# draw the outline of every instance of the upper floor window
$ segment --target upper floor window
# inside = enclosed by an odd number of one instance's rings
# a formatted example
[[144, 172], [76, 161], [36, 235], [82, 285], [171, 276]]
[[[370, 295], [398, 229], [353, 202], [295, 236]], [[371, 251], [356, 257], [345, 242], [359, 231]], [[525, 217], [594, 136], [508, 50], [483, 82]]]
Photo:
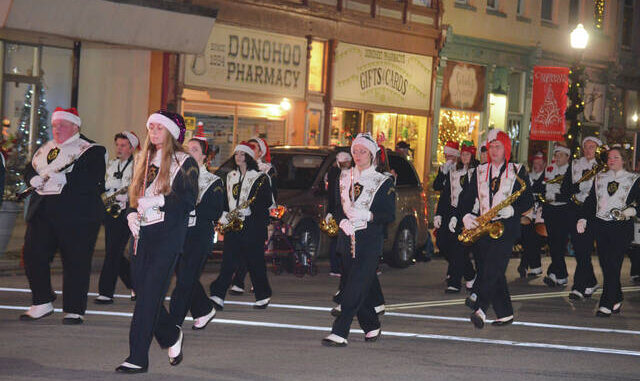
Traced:
[[498, 8], [498, 0], [487, 0], [487, 9], [497, 10]]
[[553, 21], [553, 0], [542, 0], [541, 5], [541, 19], [545, 21]]
[[517, 15], [520, 16], [524, 16], [525, 14], [525, 1], [527, 0], [517, 0]]
[[456, 3], [463, 4], [468, 4], [468, 0], [455, 0]]
[[633, 0], [625, 0], [623, 8], [622, 33], [622, 46], [627, 47], [631, 47], [632, 43], [633, 26], [634, 11]]

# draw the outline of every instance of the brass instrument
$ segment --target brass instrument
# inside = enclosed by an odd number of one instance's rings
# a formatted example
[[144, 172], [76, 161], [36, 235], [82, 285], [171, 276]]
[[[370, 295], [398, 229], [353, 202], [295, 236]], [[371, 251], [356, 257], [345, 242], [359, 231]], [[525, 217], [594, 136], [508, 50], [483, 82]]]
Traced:
[[128, 187], [124, 187], [115, 192], [113, 195], [107, 197], [105, 192], [102, 196], [102, 200], [105, 206], [107, 212], [113, 219], [118, 218], [122, 211], [120, 206], [116, 199], [116, 196], [126, 194], [128, 191]]
[[241, 231], [244, 227], [244, 221], [240, 217], [240, 210], [245, 209], [251, 206], [255, 200], [258, 193], [259, 188], [263, 185], [265, 177], [262, 177], [259, 182], [257, 186], [256, 190], [253, 196], [239, 205], [233, 210], [227, 214], [228, 224], [223, 224], [219, 223], [215, 226], [214, 230], [219, 233], [223, 235], [230, 231], [237, 232]]
[[624, 216], [623, 211], [628, 208], [635, 207], [637, 206], [637, 202], [635, 201], [631, 203], [622, 208], [615, 208], [611, 209], [609, 213], [609, 217], [616, 221], [623, 221], [627, 219], [627, 218], [628, 217]]
[[[606, 162], [606, 154], [607, 152], [604, 146], [598, 146], [596, 150], [596, 156], [595, 154], [596, 163], [593, 168], [584, 174], [574, 185], [578, 185], [583, 182], [588, 181], [595, 177], [598, 173], [608, 171], [608, 166]], [[583, 204], [577, 199], [576, 194], [571, 196], [571, 201], [579, 206]]]
[[465, 229], [458, 235], [458, 240], [463, 243], [469, 245], [475, 242], [483, 236], [488, 234], [491, 238], [496, 239], [502, 236], [504, 229], [504, 224], [500, 221], [490, 221], [498, 215], [499, 211], [510, 205], [517, 200], [520, 196], [527, 188], [526, 183], [516, 175], [516, 180], [520, 184], [521, 188], [501, 202], [494, 206], [488, 211], [477, 218], [476, 220], [478, 227], [471, 229]]
[[561, 176], [556, 176], [556, 177], [550, 180], [544, 182], [547, 184], [558, 184], [563, 182], [565, 175], [559, 175]]
[[321, 220], [319, 226], [320, 230], [325, 233], [330, 237], [336, 237], [339, 231], [339, 227], [336, 221], [333, 217], [331, 217], [328, 222], [324, 219]]

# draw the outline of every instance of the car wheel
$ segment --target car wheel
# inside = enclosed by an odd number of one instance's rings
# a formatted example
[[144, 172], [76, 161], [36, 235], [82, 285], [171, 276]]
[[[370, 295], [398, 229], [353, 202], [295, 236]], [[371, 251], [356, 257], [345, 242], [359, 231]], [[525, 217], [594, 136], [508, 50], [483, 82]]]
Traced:
[[413, 263], [416, 249], [415, 237], [415, 233], [413, 229], [410, 225], [405, 223], [400, 227], [396, 233], [391, 260], [391, 266], [396, 267], [405, 268]]

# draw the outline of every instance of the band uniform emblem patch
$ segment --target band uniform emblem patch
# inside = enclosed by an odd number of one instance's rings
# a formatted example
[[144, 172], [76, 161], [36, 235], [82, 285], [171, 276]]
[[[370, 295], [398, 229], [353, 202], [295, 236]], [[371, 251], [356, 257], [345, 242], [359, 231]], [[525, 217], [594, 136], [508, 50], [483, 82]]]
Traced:
[[607, 191], [609, 195], [609, 196], [613, 196], [616, 192], [618, 190], [619, 184], [618, 182], [614, 181], [610, 182], [609, 182], [607, 186]]
[[155, 179], [158, 173], [159, 168], [151, 163], [148, 168], [147, 178], [145, 183], [145, 187], [149, 187], [151, 184]]
[[362, 193], [363, 187], [361, 184], [357, 183], [353, 185], [353, 193], [354, 201], [358, 199], [361, 194]]
[[493, 194], [497, 193], [500, 187], [500, 177], [495, 177], [497, 178], [493, 178], [490, 183], [490, 190], [492, 194]]
[[467, 176], [465, 175], [466, 176], [461, 176], [459, 182], [461, 187], [465, 187], [464, 186], [466, 179]]
[[233, 197], [237, 199], [239, 196], [241, 184], [239, 183], [235, 184], [234, 184], [232, 188], [232, 193]]
[[583, 169], [582, 174], [582, 176], [586, 175], [589, 171], [590, 173], [590, 169]]
[[60, 148], [56, 147], [54, 148], [53, 148], [48, 152], [47, 159], [47, 164], [49, 164], [55, 160], [57, 158], [60, 151]]

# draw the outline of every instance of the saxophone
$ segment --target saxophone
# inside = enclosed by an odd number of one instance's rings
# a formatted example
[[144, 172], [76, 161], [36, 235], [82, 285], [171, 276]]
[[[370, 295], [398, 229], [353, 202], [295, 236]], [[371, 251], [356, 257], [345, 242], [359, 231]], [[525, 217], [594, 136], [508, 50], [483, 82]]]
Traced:
[[[607, 152], [603, 145], [596, 148], [596, 154], [595, 158], [597, 163], [574, 184], [577, 185], [583, 182], [588, 181], [595, 177], [598, 173], [603, 172], [608, 170], [608, 166], [606, 162], [606, 154]], [[583, 203], [577, 199], [576, 194], [571, 195], [571, 201], [575, 203], [577, 206], [581, 206]]]
[[494, 206], [488, 211], [477, 218], [478, 227], [471, 229], [464, 229], [458, 236], [458, 240], [464, 244], [469, 245], [475, 242], [482, 237], [487, 234], [494, 239], [501, 237], [504, 231], [504, 224], [500, 221], [490, 221], [498, 215], [499, 211], [510, 205], [517, 200], [527, 187], [526, 183], [516, 175], [516, 180], [520, 184], [521, 188], [517, 191], [498, 204]]
[[241, 231], [244, 227], [244, 222], [240, 216], [240, 210], [245, 209], [251, 206], [255, 200], [259, 189], [263, 185], [265, 177], [262, 177], [259, 182], [256, 188], [254, 195], [239, 205], [233, 210], [227, 214], [228, 224], [223, 224], [219, 223], [215, 226], [214, 230], [220, 234], [224, 235], [226, 233], [230, 231], [237, 232]]
[[124, 187], [115, 192], [115, 193], [107, 198], [106, 193], [102, 195], [102, 199], [105, 206], [107, 212], [113, 219], [118, 218], [122, 211], [122, 210], [119, 204], [116, 200], [116, 196], [128, 193], [128, 187]]
[[320, 230], [325, 233], [330, 237], [336, 237], [339, 231], [339, 227], [336, 221], [333, 217], [331, 217], [328, 222], [324, 219], [321, 220], [319, 226]]

